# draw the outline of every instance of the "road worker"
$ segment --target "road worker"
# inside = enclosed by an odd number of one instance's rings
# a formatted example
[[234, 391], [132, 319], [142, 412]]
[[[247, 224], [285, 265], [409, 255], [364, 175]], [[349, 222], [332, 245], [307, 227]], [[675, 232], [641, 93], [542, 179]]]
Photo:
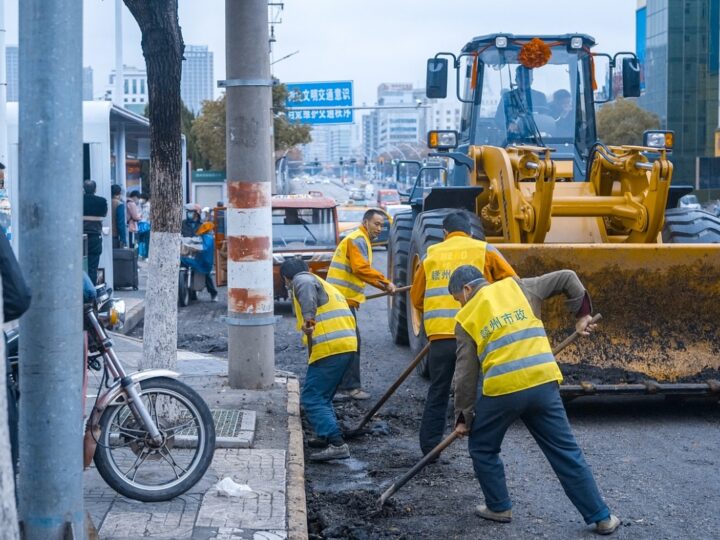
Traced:
[[[539, 306], [543, 299], [562, 293], [567, 297], [566, 305], [576, 318], [576, 331], [583, 336], [592, 332], [590, 298], [574, 272], [567, 270], [525, 280], [507, 278], [490, 284], [476, 267], [465, 265], [455, 270], [449, 281], [449, 291], [462, 306], [456, 317], [457, 361], [455, 384], [455, 432], [462, 437], [469, 433], [469, 453], [486, 502], [475, 509], [480, 517], [499, 522], [511, 522], [511, 504], [499, 452], [506, 431], [518, 418], [522, 420], [551, 464], [567, 495], [588, 524], [594, 523], [598, 534], [611, 534], [620, 526], [620, 520], [612, 514], [601, 496], [591, 471], [572, 433], [559, 391], [562, 376], [538, 313]], [[476, 396], [479, 377], [482, 381], [481, 392]]]
[[320, 278], [310, 273], [307, 264], [299, 258], [286, 259], [279, 269], [287, 288], [293, 292], [294, 311], [297, 319], [297, 329], [303, 332], [303, 342], [308, 346], [309, 356], [307, 372], [301, 395], [301, 403], [306, 416], [316, 435], [311, 446], [323, 448], [309, 457], [310, 461], [324, 461], [349, 458], [349, 449], [343, 438], [332, 404], [332, 400], [343, 376], [357, 350], [356, 323], [345, 298], [337, 289]]
[[[370, 209], [364, 213], [361, 227], [347, 235], [339, 244], [333, 256], [328, 273], [327, 281], [338, 289], [346, 298], [354, 317], [357, 319], [357, 311], [365, 299], [364, 289], [366, 283], [391, 294], [395, 291], [396, 286], [380, 272], [372, 267], [372, 241], [381, 233], [386, 217], [380, 210]], [[370, 394], [363, 390], [361, 386], [360, 367], [360, 336], [358, 331], [358, 350], [346, 373], [340, 386], [340, 391], [348, 393], [352, 399], [369, 399]]]
[[455, 269], [464, 264], [474, 265], [491, 282], [517, 275], [497, 249], [483, 241], [471, 238], [471, 223], [467, 213], [458, 211], [448, 214], [442, 222], [444, 241], [429, 247], [425, 256], [414, 274], [410, 296], [413, 306], [422, 313], [425, 332], [430, 342], [428, 365], [430, 381], [419, 433], [420, 447], [423, 454], [427, 454], [441, 441], [446, 423], [446, 414], [456, 358], [455, 317], [460, 305], [449, 293], [447, 287], [450, 276]]

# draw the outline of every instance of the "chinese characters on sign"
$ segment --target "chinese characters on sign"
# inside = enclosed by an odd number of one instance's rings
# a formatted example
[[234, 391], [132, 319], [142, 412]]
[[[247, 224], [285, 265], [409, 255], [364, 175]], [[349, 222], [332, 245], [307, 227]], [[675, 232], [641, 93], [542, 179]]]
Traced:
[[353, 123], [353, 112], [351, 108], [353, 103], [352, 81], [335, 81], [333, 82], [296, 83], [287, 83], [288, 97], [286, 105], [288, 119], [292, 122], [297, 122], [305, 124]]

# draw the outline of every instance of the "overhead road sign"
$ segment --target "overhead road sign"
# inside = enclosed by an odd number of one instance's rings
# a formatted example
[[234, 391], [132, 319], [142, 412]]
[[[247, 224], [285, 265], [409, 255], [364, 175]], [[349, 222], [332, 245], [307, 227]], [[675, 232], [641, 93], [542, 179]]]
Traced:
[[353, 123], [354, 118], [353, 111], [353, 94], [352, 81], [329, 81], [325, 82], [287, 83], [288, 96], [286, 104], [288, 119], [292, 122], [297, 122], [305, 124], [346, 124]]

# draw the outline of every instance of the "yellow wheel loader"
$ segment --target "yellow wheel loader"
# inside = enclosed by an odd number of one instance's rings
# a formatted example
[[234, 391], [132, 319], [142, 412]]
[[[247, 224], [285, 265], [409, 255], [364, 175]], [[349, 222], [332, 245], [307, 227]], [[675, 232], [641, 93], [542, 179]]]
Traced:
[[[396, 216], [391, 230], [388, 253], [388, 274], [396, 284], [409, 283], [428, 246], [442, 239], [442, 219], [450, 210], [465, 209], [473, 215], [473, 235], [494, 244], [523, 278], [565, 268], [575, 270], [591, 294], [595, 311], [604, 315], [598, 333], [569, 348], [559, 359], [565, 378], [561, 391], [568, 397], [608, 393], [634, 393], [720, 396], [720, 361], [718, 333], [720, 289], [720, 220], [705, 211], [671, 208], [692, 188], [671, 185], [673, 167], [670, 158], [673, 132], [646, 132], [641, 146], [610, 146], [596, 140], [595, 105], [620, 93], [630, 98], [640, 94], [639, 65], [632, 52], [612, 56], [590, 52], [595, 43], [588, 35], [532, 36], [497, 34], [474, 38], [458, 54], [440, 53], [428, 61], [427, 88], [428, 98], [446, 98], [450, 60], [455, 68], [457, 95], [463, 106], [460, 131], [429, 132], [428, 145], [435, 150], [426, 166], [416, 162], [419, 169], [415, 183], [405, 194], [413, 210]], [[418, 350], [425, 344], [421, 313], [414, 309], [405, 294], [389, 299], [389, 325], [395, 341]], [[566, 337], [571, 324], [560, 300], [547, 302], [542, 315], [553, 344]], [[596, 70], [605, 61], [609, 77], [596, 81]]]

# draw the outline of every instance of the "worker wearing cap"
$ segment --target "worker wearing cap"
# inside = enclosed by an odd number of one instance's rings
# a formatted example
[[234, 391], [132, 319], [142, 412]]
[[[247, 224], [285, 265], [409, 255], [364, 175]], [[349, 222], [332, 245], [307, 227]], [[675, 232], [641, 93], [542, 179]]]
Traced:
[[[592, 332], [590, 298], [574, 272], [567, 270], [525, 280], [507, 278], [490, 284], [475, 266], [464, 265], [454, 270], [447, 289], [462, 306], [456, 317], [457, 361], [455, 384], [456, 433], [461, 436], [469, 434], [469, 450], [475, 472], [484, 494], [485, 504], [477, 507], [477, 513], [482, 518], [499, 522], [511, 522], [511, 503], [506, 483], [504, 469], [499, 453], [505, 433], [515, 420], [521, 419], [545, 454], [568, 496], [588, 524], [594, 523], [599, 534], [611, 534], [619, 527], [620, 520], [610, 512], [599, 491], [591, 471], [572, 433], [559, 391], [562, 376], [539, 316], [539, 307], [543, 299], [562, 293], [567, 297], [566, 305], [576, 317], [576, 331], [583, 336]], [[478, 380], [482, 377], [481, 392], [476, 399]]]
[[294, 309], [297, 320], [297, 329], [303, 332], [303, 340], [309, 351], [308, 368], [301, 396], [301, 402], [307, 418], [317, 437], [309, 442], [310, 446], [324, 448], [308, 458], [313, 461], [327, 461], [349, 457], [349, 449], [343, 438], [332, 405], [332, 400], [343, 376], [357, 351], [356, 323], [345, 298], [336, 288], [320, 278], [310, 273], [307, 264], [299, 258], [292, 258], [284, 261], [279, 270], [288, 290], [292, 290]]
[[456, 211], [446, 215], [442, 224], [445, 240], [430, 247], [414, 275], [409, 296], [415, 309], [422, 313], [425, 332], [430, 342], [428, 365], [430, 381], [419, 433], [421, 451], [426, 455], [441, 441], [446, 423], [446, 413], [455, 366], [456, 343], [454, 334], [456, 314], [461, 305], [447, 291], [449, 277], [456, 268], [464, 264], [474, 265], [490, 283], [516, 274], [497, 249], [483, 241], [471, 238], [471, 224], [467, 212]]
[[[339, 290], [346, 299], [353, 314], [357, 319], [357, 311], [366, 298], [364, 292], [365, 284], [369, 284], [381, 290], [394, 293], [396, 286], [380, 272], [372, 267], [372, 241], [381, 233], [385, 220], [384, 214], [380, 210], [370, 209], [364, 214], [361, 226], [343, 239], [335, 250], [328, 272], [327, 281]], [[340, 387], [340, 391], [347, 391], [353, 399], [368, 399], [370, 394], [361, 389], [360, 366], [360, 337], [358, 332], [358, 350], [345, 375]]]

